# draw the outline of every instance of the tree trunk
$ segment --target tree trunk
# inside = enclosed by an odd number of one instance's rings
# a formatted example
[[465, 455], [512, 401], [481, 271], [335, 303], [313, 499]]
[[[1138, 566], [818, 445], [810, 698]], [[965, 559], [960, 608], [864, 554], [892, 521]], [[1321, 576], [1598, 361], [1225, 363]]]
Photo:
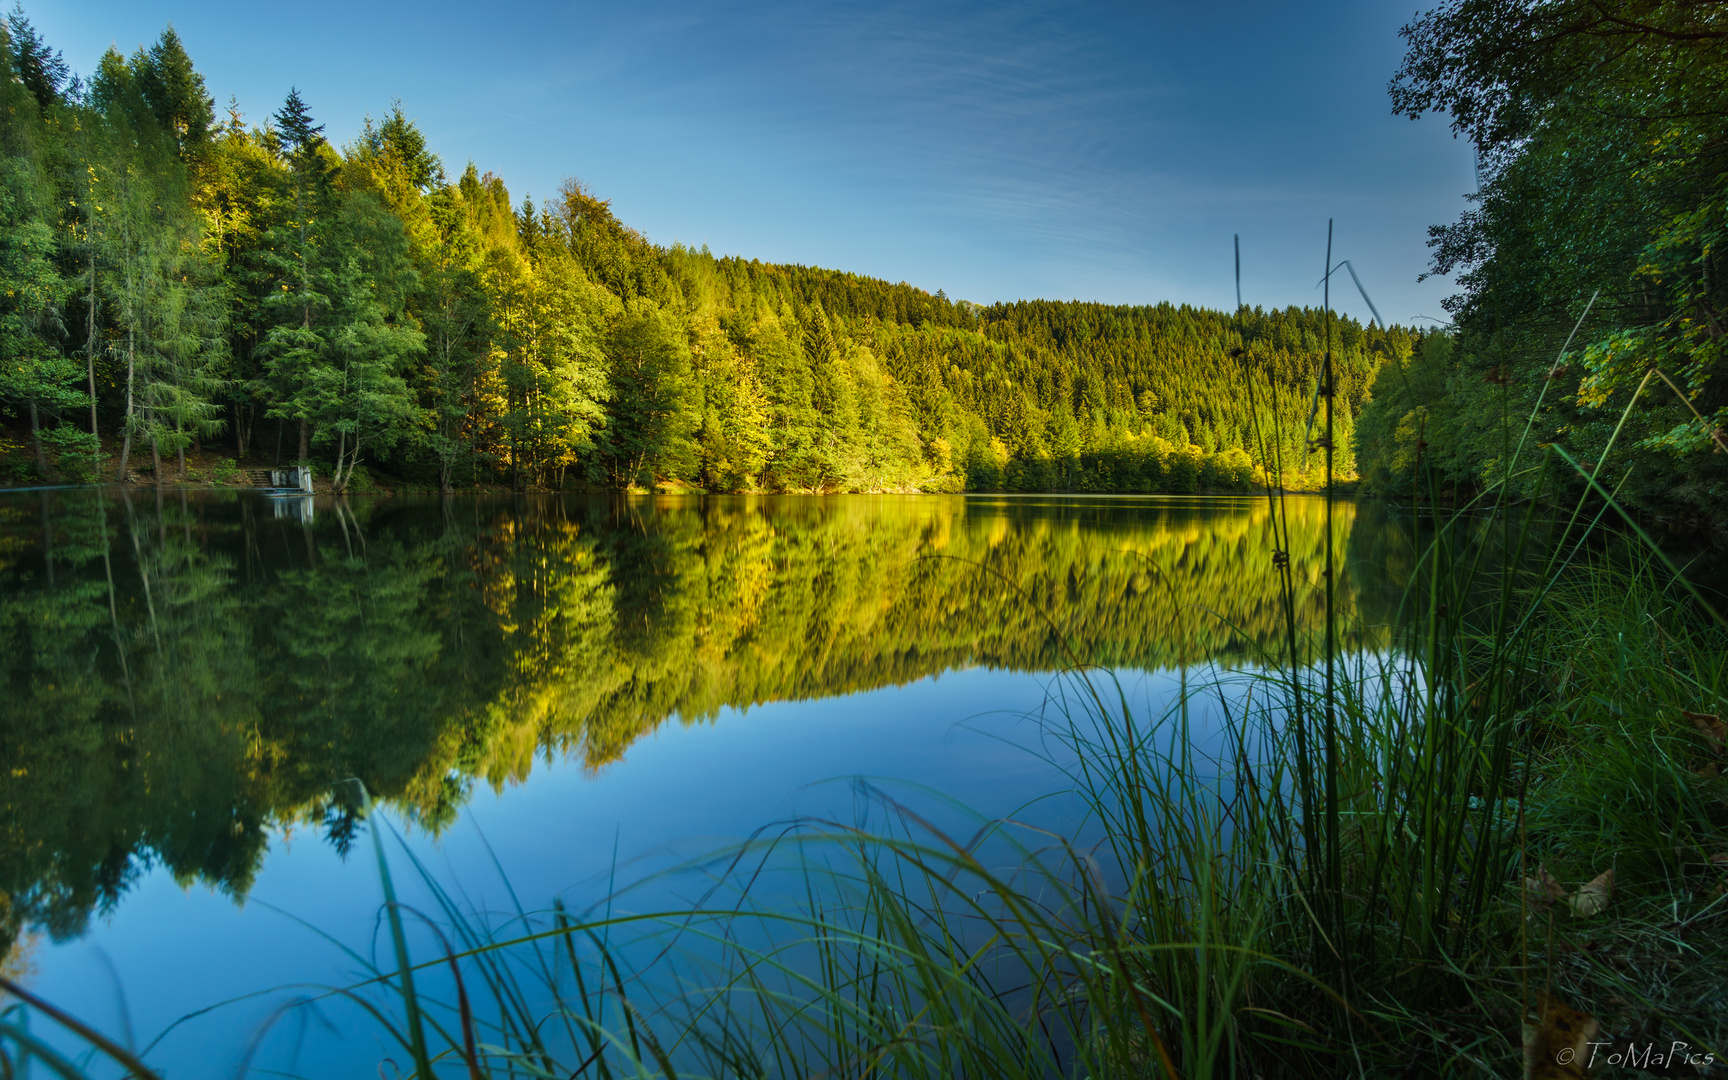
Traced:
[[100, 456], [100, 442], [97, 413], [97, 397], [94, 373], [94, 359], [96, 348], [96, 274], [94, 249], [90, 261], [89, 288], [87, 299], [87, 363], [88, 389], [90, 397], [90, 410], [91, 432], [97, 439], [96, 455]]
[[39, 410], [37, 402], [32, 400], [29, 407], [31, 424], [31, 430], [39, 476], [47, 478], [48, 468], [40, 432]]
[[178, 479], [182, 481], [186, 479], [185, 447], [179, 447], [177, 453]]
[[346, 435], [344, 431], [339, 433], [338, 455], [336, 461], [332, 482], [332, 492], [339, 495], [344, 491], [346, 482], [343, 472], [343, 465], [346, 454]]
[[299, 445], [297, 463], [303, 465], [309, 463], [309, 422], [303, 419], [299, 423]]
[[162, 481], [162, 467], [158, 440], [152, 435], [150, 443], [153, 473], [153, 483], [160, 487]]

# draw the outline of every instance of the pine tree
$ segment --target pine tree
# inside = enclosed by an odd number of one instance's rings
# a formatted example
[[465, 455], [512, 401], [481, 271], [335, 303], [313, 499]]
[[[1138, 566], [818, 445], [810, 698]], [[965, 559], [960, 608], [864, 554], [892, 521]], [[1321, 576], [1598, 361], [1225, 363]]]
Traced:
[[48, 469], [43, 427], [44, 413], [79, 405], [84, 398], [72, 386], [77, 380], [77, 365], [60, 354], [61, 306], [71, 289], [55, 267], [56, 241], [49, 209], [51, 190], [41, 170], [41, 109], [54, 107], [65, 67], [56, 54], [49, 53], [20, 11], [15, 10], [0, 33], [0, 398], [28, 411], [36, 470], [43, 475]]
[[325, 351], [326, 340], [317, 326], [332, 306], [327, 272], [321, 274], [315, 240], [320, 215], [330, 209], [332, 167], [325, 157], [329, 148], [297, 89], [292, 87], [284, 105], [272, 118], [286, 154], [291, 212], [271, 229], [261, 261], [280, 288], [270, 290], [264, 305], [270, 322], [259, 350], [266, 357], [260, 390], [272, 403], [265, 415], [295, 423], [298, 434], [297, 462], [308, 464], [313, 423], [307, 387]]
[[436, 191], [429, 201], [430, 218], [438, 236], [421, 269], [421, 289], [415, 305], [426, 339], [426, 360], [417, 380], [420, 404], [427, 419], [426, 445], [435, 460], [440, 491], [449, 492], [460, 463], [473, 460], [474, 422], [479, 405], [479, 385], [488, 362], [497, 328], [493, 309], [484, 290], [481, 270], [483, 263], [482, 237], [477, 227], [477, 204], [484, 198], [476, 168], [470, 163], [459, 186]]
[[146, 54], [142, 54], [134, 60], [139, 91], [163, 131], [169, 133], [182, 159], [197, 157], [207, 146], [215, 128], [214, 103], [175, 30], [170, 25]]
[[43, 438], [43, 412], [82, 405], [85, 397], [74, 387], [82, 373], [79, 365], [56, 349], [60, 305], [70, 291], [70, 284], [62, 279], [53, 266], [54, 234], [40, 214], [28, 161], [17, 157], [0, 158], [0, 398], [24, 405], [28, 411], [37, 469], [44, 476], [48, 470]]
[[310, 110], [296, 88], [292, 86], [283, 106], [273, 117], [275, 129], [290, 157], [301, 158], [312, 154], [325, 143], [322, 134], [325, 125], [314, 123]]
[[7, 38], [8, 58], [12, 72], [33, 97], [41, 110], [61, 101], [62, 90], [68, 83], [70, 71], [60, 51], [49, 48], [24, 14], [22, 7], [19, 3], [6, 18], [4, 33]]

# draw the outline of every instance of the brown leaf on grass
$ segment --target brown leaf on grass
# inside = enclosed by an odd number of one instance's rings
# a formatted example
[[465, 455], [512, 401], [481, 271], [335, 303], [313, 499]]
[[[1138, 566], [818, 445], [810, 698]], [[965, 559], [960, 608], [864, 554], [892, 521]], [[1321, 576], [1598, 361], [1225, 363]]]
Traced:
[[1723, 754], [1728, 748], [1728, 727], [1717, 714], [1704, 714], [1681, 710], [1681, 715], [1690, 721], [1703, 737], [1711, 750], [1718, 754]]
[[1718, 852], [1709, 856], [1709, 861], [1711, 865], [1728, 870], [1728, 852]]
[[1525, 1080], [1557, 1080], [1583, 1077], [1589, 1043], [1596, 1035], [1600, 1024], [1595, 1017], [1570, 1007], [1554, 995], [1543, 991], [1539, 999], [1539, 1023], [1526, 1025], [1524, 1032]]
[[1717, 765], [1713, 762], [1708, 762], [1704, 765], [1691, 770], [1695, 775], [1703, 779], [1716, 779], [1719, 775], [1719, 771]]
[[1542, 866], [1538, 866], [1535, 876], [1525, 878], [1525, 888], [1535, 906], [1544, 909], [1556, 900], [1565, 897], [1566, 891], [1559, 881]]
[[1609, 905], [1613, 893], [1614, 871], [1609, 869], [1588, 883], [1580, 887], [1568, 900], [1575, 917], [1588, 917], [1598, 914]]

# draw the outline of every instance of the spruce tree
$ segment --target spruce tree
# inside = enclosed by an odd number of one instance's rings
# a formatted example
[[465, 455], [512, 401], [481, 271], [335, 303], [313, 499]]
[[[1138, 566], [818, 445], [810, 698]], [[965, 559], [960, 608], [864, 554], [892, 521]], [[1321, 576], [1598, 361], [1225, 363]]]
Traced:
[[206, 147], [216, 126], [213, 100], [207, 93], [202, 75], [197, 72], [176, 31], [170, 25], [147, 53], [135, 60], [139, 91], [163, 131], [169, 134], [183, 160], [194, 157]]
[[26, 17], [21, 4], [17, 4], [6, 18], [4, 34], [7, 38], [8, 58], [13, 74], [29, 92], [41, 110], [60, 102], [62, 90], [68, 83], [70, 70], [59, 50], [50, 49]]
[[296, 88], [292, 86], [283, 106], [273, 117], [275, 128], [290, 157], [300, 157], [313, 153], [324, 141], [322, 137], [324, 125], [314, 123], [310, 110]]

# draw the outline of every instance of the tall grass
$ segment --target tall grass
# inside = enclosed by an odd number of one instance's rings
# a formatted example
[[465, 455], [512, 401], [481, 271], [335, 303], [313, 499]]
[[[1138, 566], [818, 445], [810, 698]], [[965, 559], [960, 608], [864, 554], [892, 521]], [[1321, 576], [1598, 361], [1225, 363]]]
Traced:
[[[866, 823], [802, 819], [685, 869], [702, 883], [689, 902], [627, 913], [628, 889], [591, 911], [515, 907], [500, 918], [462, 903], [370, 814], [390, 941], [383, 964], [351, 952], [370, 977], [326, 993], [354, 1004], [394, 1042], [416, 1076], [1173, 1077], [1508, 1074], [1519, 1070], [1521, 1032], [1555, 996], [1599, 1013], [1621, 1039], [1662, 1030], [1721, 1055], [1725, 1009], [1709, 1009], [1710, 967], [1724, 962], [1723, 890], [1709, 891], [1728, 859], [1728, 797], [1710, 767], [1723, 748], [1686, 717], [1721, 714], [1728, 678], [1728, 636], [1655, 546], [1616, 548], [1601, 526], [1617, 510], [1600, 465], [1584, 471], [1557, 449], [1528, 447], [1529, 426], [1509, 447], [1503, 475], [1464, 507], [1445, 509], [1429, 472], [1410, 494], [1416, 569], [1384, 648], [1344, 655], [1336, 610], [1315, 628], [1296, 619], [1303, 589], [1331, 589], [1342, 569], [1329, 546], [1324, 567], [1295, 566], [1275, 541], [1287, 633], [1245, 668], [1194, 670], [1161, 713], [1142, 714], [1111, 674], [1075, 663], [1054, 682], [1042, 718], [1088, 820], [1064, 835], [1018, 820], [983, 821], [963, 836], [882, 790], [861, 789]], [[136, 1076], [149, 1073], [133, 1054], [6, 983], [19, 998], [0, 1017], [6, 1076], [32, 1055], [65, 1076], [79, 1069], [24, 1021], [58, 1023]], [[1582, 882], [1615, 869], [1620, 889], [1607, 911], [1576, 916], [1525, 881]], [[1558, 506], [1555, 477], [1580, 474], [1585, 495]], [[1282, 492], [1267, 488], [1275, 535], [1288, 537]], [[424, 908], [405, 907], [394, 875], [407, 872]]]

